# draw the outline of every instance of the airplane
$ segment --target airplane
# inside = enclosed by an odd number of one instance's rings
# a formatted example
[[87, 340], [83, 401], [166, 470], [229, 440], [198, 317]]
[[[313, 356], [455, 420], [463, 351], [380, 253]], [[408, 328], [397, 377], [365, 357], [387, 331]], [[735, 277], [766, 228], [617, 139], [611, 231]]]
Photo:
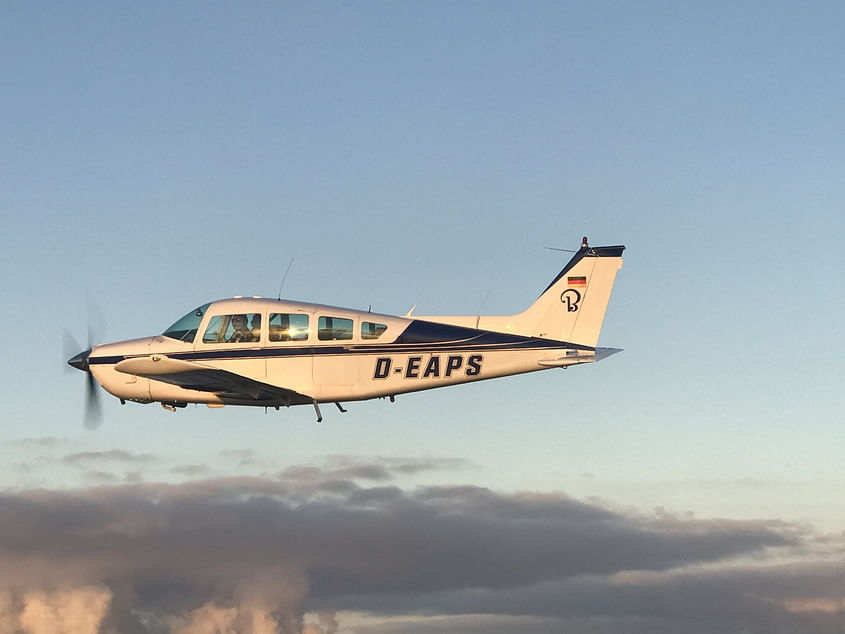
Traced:
[[170, 412], [194, 402], [213, 408], [228, 405], [279, 407], [313, 405], [319, 423], [323, 420], [319, 404], [334, 403], [340, 412], [346, 412], [341, 403], [387, 397], [393, 403], [395, 395], [505, 376], [599, 361], [621, 350], [596, 347], [617, 271], [621, 268], [624, 245], [590, 247], [586, 236], [568, 263], [527, 309], [514, 315], [415, 316], [413, 307], [404, 317], [318, 304], [257, 297], [238, 297], [210, 302], [188, 312], [160, 335], [92, 346], [68, 360], [68, 365], [88, 373], [89, 403], [96, 394], [95, 381], [124, 404], [128, 401], [144, 404], [158, 402]]

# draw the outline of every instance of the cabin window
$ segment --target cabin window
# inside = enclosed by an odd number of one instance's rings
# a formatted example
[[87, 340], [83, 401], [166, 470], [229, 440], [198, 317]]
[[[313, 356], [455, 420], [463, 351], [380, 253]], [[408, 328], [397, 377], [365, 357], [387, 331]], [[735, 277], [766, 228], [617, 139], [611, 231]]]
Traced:
[[382, 324], [364, 321], [361, 325], [361, 335], [362, 339], [367, 340], [377, 339], [384, 333], [388, 326]]
[[237, 314], [217, 315], [212, 317], [203, 336], [203, 343], [237, 343], [256, 342], [260, 341], [261, 321], [261, 315], [257, 313], [239, 313]]
[[210, 302], [199, 307], [185, 315], [168, 328], [162, 335], [189, 343], [193, 343], [197, 333], [200, 324], [210, 304]]
[[274, 342], [285, 341], [302, 341], [308, 339], [309, 329], [308, 331], [309, 317], [307, 314], [297, 313], [289, 314], [271, 313], [269, 323], [269, 340]]
[[326, 341], [329, 340], [351, 340], [353, 336], [353, 322], [351, 319], [325, 316], [320, 316], [318, 324], [318, 339]]

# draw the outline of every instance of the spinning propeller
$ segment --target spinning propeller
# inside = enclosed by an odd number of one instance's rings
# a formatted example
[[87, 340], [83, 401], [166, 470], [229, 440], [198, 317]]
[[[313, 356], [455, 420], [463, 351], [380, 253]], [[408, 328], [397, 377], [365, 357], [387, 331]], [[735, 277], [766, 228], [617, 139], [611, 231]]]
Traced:
[[67, 364], [71, 367], [86, 372], [87, 378], [86, 400], [84, 418], [84, 426], [88, 429], [97, 429], [102, 422], [102, 415], [100, 403], [98, 386], [96, 380], [91, 372], [88, 361], [92, 349], [94, 345], [95, 334], [90, 322], [92, 307], [89, 305], [89, 319], [87, 347], [84, 351], [73, 354], [81, 348], [75, 339], [67, 329], [64, 330], [64, 357], [69, 358]]

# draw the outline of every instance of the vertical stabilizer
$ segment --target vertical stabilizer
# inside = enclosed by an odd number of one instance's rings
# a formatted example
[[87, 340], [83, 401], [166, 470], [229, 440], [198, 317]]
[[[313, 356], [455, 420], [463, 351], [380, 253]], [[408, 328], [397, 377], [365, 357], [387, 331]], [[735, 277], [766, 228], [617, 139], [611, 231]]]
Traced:
[[514, 330], [521, 334], [570, 342], [593, 347], [597, 344], [603, 320], [617, 272], [621, 268], [624, 246], [590, 247], [584, 244], [535, 302], [525, 311], [513, 317]]

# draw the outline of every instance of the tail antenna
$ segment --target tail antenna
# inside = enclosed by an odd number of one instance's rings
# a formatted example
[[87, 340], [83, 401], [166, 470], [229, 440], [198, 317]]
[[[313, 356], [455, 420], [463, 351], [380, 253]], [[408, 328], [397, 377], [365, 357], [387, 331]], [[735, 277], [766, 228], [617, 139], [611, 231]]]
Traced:
[[[578, 250], [567, 249], [552, 247], [545, 247], [546, 249], [556, 251], [566, 252], [573, 253], [577, 253]], [[589, 248], [587, 235], [582, 238], [581, 249]]]
[[283, 276], [280, 286], [277, 299], [280, 300], [281, 298], [281, 293], [285, 282], [294, 260], [292, 257]]

